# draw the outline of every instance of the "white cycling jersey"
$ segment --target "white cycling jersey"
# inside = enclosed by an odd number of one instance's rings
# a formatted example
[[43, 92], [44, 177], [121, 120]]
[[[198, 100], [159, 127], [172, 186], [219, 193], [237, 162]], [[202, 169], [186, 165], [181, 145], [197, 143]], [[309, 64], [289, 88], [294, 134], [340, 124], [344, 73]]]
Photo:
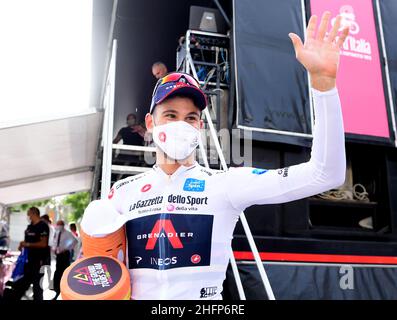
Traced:
[[[280, 169], [262, 169], [249, 167], [233, 168], [227, 171], [218, 171], [205, 168], [196, 163], [189, 167], [182, 166], [172, 175], [165, 174], [157, 164], [147, 172], [118, 181], [112, 188], [108, 196], [117, 216], [114, 225], [109, 224], [101, 230], [92, 225], [101, 226], [101, 219], [91, 219], [91, 226], [86, 222], [85, 231], [92, 234], [112, 232], [125, 222], [127, 237], [127, 266], [130, 270], [132, 290], [132, 299], [221, 299], [222, 287], [230, 255], [232, 235], [241, 211], [254, 204], [270, 204], [288, 202], [320, 193], [343, 184], [345, 177], [345, 152], [343, 122], [339, 97], [336, 89], [322, 92], [312, 89], [314, 99], [315, 119], [311, 157], [308, 162]], [[95, 215], [88, 207], [84, 215]]]

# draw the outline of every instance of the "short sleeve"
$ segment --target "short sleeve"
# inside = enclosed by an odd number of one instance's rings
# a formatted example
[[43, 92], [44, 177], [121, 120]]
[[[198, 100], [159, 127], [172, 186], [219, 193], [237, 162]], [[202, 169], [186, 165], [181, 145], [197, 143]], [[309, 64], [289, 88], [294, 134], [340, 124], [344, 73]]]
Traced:
[[46, 223], [42, 222], [39, 230], [39, 234], [42, 238], [44, 236], [49, 237], [49, 227]]

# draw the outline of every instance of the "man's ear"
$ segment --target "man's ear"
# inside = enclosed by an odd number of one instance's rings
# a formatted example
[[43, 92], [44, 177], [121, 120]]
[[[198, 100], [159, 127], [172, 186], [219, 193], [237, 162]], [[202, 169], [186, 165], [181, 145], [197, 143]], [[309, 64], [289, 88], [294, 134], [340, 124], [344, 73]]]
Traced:
[[147, 113], [145, 117], [145, 124], [148, 132], [151, 133], [153, 132], [153, 125], [154, 127], [153, 120], [153, 115], [149, 113]]

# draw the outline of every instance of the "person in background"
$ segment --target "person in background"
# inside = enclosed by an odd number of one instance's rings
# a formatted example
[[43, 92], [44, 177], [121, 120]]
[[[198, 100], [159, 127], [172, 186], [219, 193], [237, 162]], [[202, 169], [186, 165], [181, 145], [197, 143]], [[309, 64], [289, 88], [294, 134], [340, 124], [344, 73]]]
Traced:
[[32, 207], [27, 211], [27, 215], [29, 224], [26, 229], [24, 241], [20, 242], [18, 250], [27, 250], [27, 261], [24, 267], [24, 274], [21, 280], [17, 282], [15, 289], [16, 294], [15, 296], [19, 301], [28, 288], [33, 284], [33, 300], [43, 300], [43, 290], [40, 284], [43, 274], [41, 268], [45, 263], [48, 258], [48, 250], [49, 228], [46, 222], [42, 221], [40, 218], [40, 210], [36, 207]]
[[[127, 122], [127, 126], [120, 129], [117, 135], [113, 141], [114, 144], [116, 144], [122, 139], [124, 145], [130, 145], [143, 146], [145, 141], [146, 128], [143, 126], [137, 123], [137, 118], [135, 114], [131, 113], [126, 118]], [[114, 159], [114, 164], [128, 166], [139, 166], [143, 164], [143, 153], [129, 150], [121, 150], [118, 155]], [[120, 174], [112, 174], [112, 181], [120, 179], [124, 175]]]
[[51, 265], [51, 249], [53, 246], [55, 230], [55, 228], [52, 224], [52, 220], [50, 218], [48, 214], [45, 214], [41, 216], [41, 220], [45, 222], [48, 225], [49, 229], [48, 247], [47, 250], [47, 257], [45, 263], [45, 265]]
[[58, 220], [56, 226], [56, 230], [53, 247], [56, 255], [56, 269], [54, 274], [54, 278], [53, 282], [56, 295], [53, 300], [57, 299], [60, 293], [60, 284], [62, 275], [65, 269], [70, 266], [71, 260], [71, 250], [77, 245], [77, 240], [73, 234], [69, 231], [65, 229], [65, 224], [63, 220]]
[[0, 220], [0, 248], [2, 247], [7, 248], [9, 245], [9, 232], [8, 223], [5, 221]]
[[75, 246], [71, 251], [71, 263], [72, 263], [78, 259], [81, 246], [81, 242], [80, 237], [78, 233], [76, 223], [73, 222], [69, 224], [69, 228], [71, 232], [75, 237], [77, 241], [76, 245]]
[[76, 223], [72, 222], [73, 223], [69, 223], [69, 228], [71, 233], [77, 238], [79, 238], [79, 235], [78, 235]]
[[137, 123], [137, 118], [135, 114], [132, 113], [127, 115], [126, 122], [127, 120], [127, 126], [120, 129], [116, 137], [114, 138], [113, 143], [116, 144], [121, 140], [123, 140], [123, 144], [128, 145], [137, 145], [142, 146], [144, 143], [144, 138], [146, 130], [143, 126]]
[[154, 63], [153, 62], [152, 68], [152, 72], [153, 76], [157, 79], [163, 78], [168, 72], [168, 70], [166, 66], [163, 62], [159, 61]]

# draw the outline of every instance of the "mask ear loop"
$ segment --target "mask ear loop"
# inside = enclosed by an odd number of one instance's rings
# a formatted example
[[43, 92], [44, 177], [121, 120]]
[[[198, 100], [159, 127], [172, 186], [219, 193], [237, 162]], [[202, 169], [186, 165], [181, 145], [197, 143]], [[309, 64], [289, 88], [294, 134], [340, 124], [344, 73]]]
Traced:
[[[151, 113], [153, 126], [152, 131], [152, 139], [155, 144], [157, 144], [154, 141], [153, 137], [154, 135], [153, 131], [154, 127], [158, 127], [157, 126], [155, 123], [154, 119], [154, 115], [152, 114]], [[158, 146], [156, 146], [158, 149], [159, 150], [163, 153], [166, 158], [170, 159], [172, 158], [169, 158], [167, 154]]]
[[155, 118], [153, 113], [150, 114], [152, 118], [153, 128], [157, 126], [155, 123], [154, 118]]
[[199, 147], [201, 155], [201, 157], [203, 161], [205, 166], [208, 167], [209, 167], [208, 160], [206, 153], [206, 150], [203, 144], [201, 132], [201, 129], [199, 129], [198, 139]]

